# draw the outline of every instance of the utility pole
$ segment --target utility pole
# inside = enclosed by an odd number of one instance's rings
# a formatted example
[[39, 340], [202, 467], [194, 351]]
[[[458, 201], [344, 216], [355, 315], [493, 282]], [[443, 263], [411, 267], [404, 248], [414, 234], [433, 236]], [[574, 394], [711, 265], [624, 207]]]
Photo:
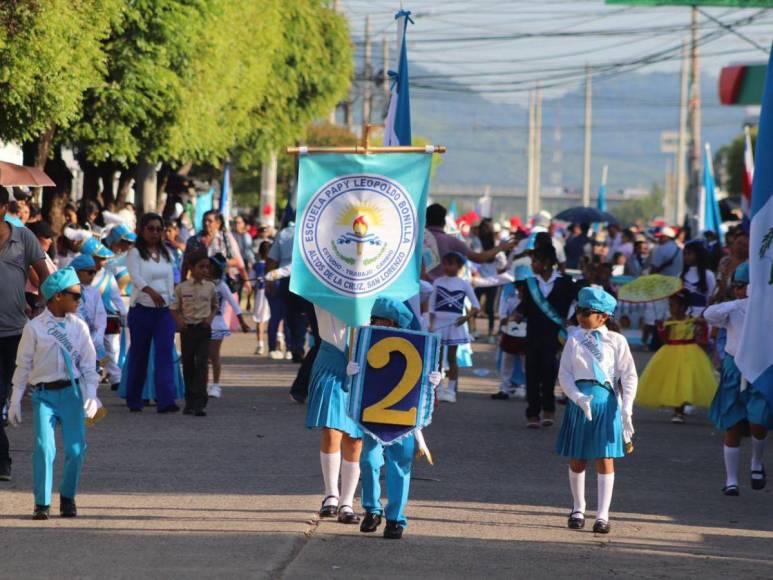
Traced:
[[[700, 64], [698, 43], [699, 21], [699, 12], [697, 6], [693, 6], [691, 14], [691, 35], [690, 54], [691, 68], [689, 112], [690, 116], [690, 188], [688, 208], [695, 209], [698, 198], [700, 187], [702, 150], [701, 131], [701, 100], [700, 77]], [[680, 215], [678, 219], [683, 219], [685, 215]]]
[[670, 223], [671, 221], [670, 217], [673, 211], [675, 198], [673, 168], [673, 160], [670, 158], [666, 158], [665, 169], [664, 189], [663, 208], [663, 214], [666, 221]]
[[372, 67], [372, 57], [371, 18], [368, 14], [365, 19], [364, 46], [363, 84], [362, 99], [363, 97], [362, 108], [362, 124], [364, 126], [370, 123], [371, 101], [371, 84], [373, 80]]
[[591, 144], [592, 131], [591, 127], [592, 119], [592, 78], [590, 65], [586, 65], [585, 102], [584, 137], [584, 156], [583, 179], [582, 205], [586, 207], [590, 205], [590, 198]]
[[388, 72], [389, 70], [389, 42], [386, 34], [384, 35], [382, 41], [382, 49], [383, 71], [382, 87], [385, 95], [387, 106], [390, 98], [390, 81]]
[[680, 223], [685, 217], [686, 211], [687, 177], [686, 173], [687, 165], [687, 131], [688, 109], [689, 55], [688, 41], [684, 40], [683, 45], [682, 66], [680, 84], [680, 106], [678, 140], [676, 158], [676, 174], [675, 205], [667, 209], [671, 211], [666, 213], [666, 220], [673, 224]]
[[[335, 125], [337, 121], [336, 117], [337, 109], [337, 105], [335, 105], [330, 112], [328, 116], [328, 122], [333, 125]], [[332, 9], [335, 13], [340, 11], [340, 0], [334, 0], [332, 5]]]
[[535, 133], [534, 156], [533, 162], [534, 164], [534, 213], [540, 212], [541, 206], [541, 152], [542, 130], [542, 91], [541, 86], [538, 82], [535, 98]]
[[531, 216], [535, 213], [534, 208], [534, 184], [535, 186], [534, 167], [535, 123], [535, 96], [533, 92], [529, 92], [529, 127], [527, 153], [527, 216]]

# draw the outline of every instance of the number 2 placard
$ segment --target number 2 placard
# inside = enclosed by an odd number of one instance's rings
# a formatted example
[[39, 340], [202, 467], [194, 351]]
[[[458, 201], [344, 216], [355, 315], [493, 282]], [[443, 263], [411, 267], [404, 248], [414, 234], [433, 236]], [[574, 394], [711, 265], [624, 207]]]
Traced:
[[427, 376], [437, 362], [438, 341], [436, 335], [425, 333], [382, 327], [366, 327], [358, 329], [354, 357], [362, 369], [352, 380], [349, 414], [370, 434], [385, 444], [392, 442], [427, 424], [431, 417], [433, 397], [432, 387], [428, 385]]

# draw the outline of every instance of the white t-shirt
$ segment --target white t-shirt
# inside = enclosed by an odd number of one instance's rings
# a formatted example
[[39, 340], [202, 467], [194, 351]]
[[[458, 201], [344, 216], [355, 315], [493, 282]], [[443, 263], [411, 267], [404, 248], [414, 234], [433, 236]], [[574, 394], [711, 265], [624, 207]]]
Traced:
[[479, 309], [480, 305], [472, 287], [468, 282], [458, 277], [453, 277], [443, 276], [435, 280], [433, 285], [434, 290], [430, 298], [429, 307], [429, 312], [438, 315], [447, 315], [460, 316], [464, 314], [465, 310], [465, 298], [468, 299], [474, 308]]
[[699, 275], [698, 268], [694, 266], [689, 268], [683, 277], [683, 284], [685, 289], [690, 293], [691, 305], [688, 313], [692, 316], [699, 315], [708, 304], [709, 297], [713, 295], [716, 287], [716, 278], [713, 272], [709, 270], [705, 271], [706, 281], [706, 292], [701, 291], [699, 287]]

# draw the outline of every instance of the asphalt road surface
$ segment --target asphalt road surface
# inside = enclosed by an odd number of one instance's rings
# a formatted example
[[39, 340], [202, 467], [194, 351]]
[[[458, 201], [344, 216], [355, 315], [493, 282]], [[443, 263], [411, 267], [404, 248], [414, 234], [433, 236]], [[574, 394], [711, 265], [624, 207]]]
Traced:
[[[773, 486], [755, 493], [748, 485], [749, 441], [743, 447], [740, 498], [726, 498], [719, 492], [724, 483], [721, 438], [701, 410], [684, 425], [671, 425], [669, 413], [638, 410], [633, 417], [637, 430], [635, 453], [618, 462], [609, 537], [567, 530], [565, 522], [571, 507], [566, 462], [552, 452], [558, 428], [525, 430], [524, 402], [490, 400], [496, 387], [491, 346], [476, 346], [476, 363], [488, 376], [463, 373], [459, 403], [442, 405], [425, 435], [435, 458], [435, 467], [416, 461], [408, 511], [409, 525], [402, 541], [389, 541], [331, 521], [318, 521], [315, 514], [323, 497], [318, 450], [319, 433], [304, 429], [305, 407], [289, 402], [287, 391], [298, 365], [252, 355], [254, 337], [242, 335], [225, 340], [224, 398], [210, 402], [208, 418], [128, 412], [114, 393], [101, 393], [110, 415], [88, 432], [89, 446], [78, 502], [80, 516], [73, 520], [32, 521], [31, 463], [32, 437], [29, 402], [24, 403], [25, 424], [10, 432], [14, 466], [14, 481], [0, 485], [0, 578], [358, 578], [383, 577], [464, 578], [526, 578], [616, 576], [644, 578], [773, 578]], [[595, 474], [589, 472], [587, 483], [589, 520], [596, 503]], [[56, 492], [52, 513], [59, 513]]]

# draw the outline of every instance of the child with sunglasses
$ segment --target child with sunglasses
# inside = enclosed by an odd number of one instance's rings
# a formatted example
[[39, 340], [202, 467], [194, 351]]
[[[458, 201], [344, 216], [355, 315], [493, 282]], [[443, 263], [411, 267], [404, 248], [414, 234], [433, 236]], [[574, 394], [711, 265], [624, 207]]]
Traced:
[[33, 520], [47, 520], [49, 516], [52, 490], [53, 464], [56, 453], [55, 425], [61, 425], [65, 457], [60, 488], [60, 516], [65, 517], [77, 517], [75, 499], [86, 449], [85, 432], [85, 418], [94, 418], [100, 405], [97, 395], [99, 377], [96, 371], [96, 353], [86, 324], [75, 315], [82, 296], [80, 280], [73, 268], [66, 268], [51, 274], [40, 287], [48, 307], [36, 318], [28, 322], [24, 328], [17, 356], [17, 365], [13, 378], [13, 389], [8, 422], [17, 427], [22, 421], [21, 400], [28, 387], [31, 393], [34, 431], [33, 474], [35, 504]]
[[763, 463], [763, 454], [768, 430], [773, 428], [773, 412], [765, 398], [753, 385], [746, 382], [736, 364], [735, 359], [741, 347], [740, 341], [748, 304], [747, 289], [749, 281], [749, 263], [745, 262], [736, 268], [732, 278], [732, 289], [737, 299], [707, 307], [702, 316], [713, 326], [726, 329], [727, 335], [720, 384], [710, 408], [710, 417], [718, 429], [725, 431], [724, 442], [724, 458], [726, 473], [726, 483], [722, 493], [728, 496], [739, 496], [739, 489], [737, 472], [740, 459], [740, 445], [742, 437], [747, 433], [751, 435], [752, 445], [751, 472], [751, 487], [755, 490], [763, 490], [766, 485], [766, 475]]
[[99, 290], [91, 285], [96, 274], [96, 267], [94, 259], [90, 255], [79, 254], [70, 262], [70, 267], [75, 270], [81, 285], [81, 297], [76, 314], [80, 318], [86, 323], [96, 352], [97, 360], [101, 361], [106, 355], [104, 346], [107, 315]]
[[617, 305], [616, 299], [600, 288], [586, 287], [579, 291], [577, 315], [580, 326], [571, 329], [561, 357], [558, 376], [562, 390], [569, 399], [556, 446], [557, 453], [569, 459], [569, 475], [573, 506], [568, 522], [569, 529], [581, 530], [585, 525], [585, 473], [588, 461], [595, 461], [597, 476], [598, 504], [593, 532], [607, 535], [610, 531], [609, 514], [614, 484], [614, 459], [624, 457], [624, 441], [629, 441], [634, 433], [632, 415], [638, 380], [634, 362], [627, 341], [621, 334], [609, 330], [606, 325]]

